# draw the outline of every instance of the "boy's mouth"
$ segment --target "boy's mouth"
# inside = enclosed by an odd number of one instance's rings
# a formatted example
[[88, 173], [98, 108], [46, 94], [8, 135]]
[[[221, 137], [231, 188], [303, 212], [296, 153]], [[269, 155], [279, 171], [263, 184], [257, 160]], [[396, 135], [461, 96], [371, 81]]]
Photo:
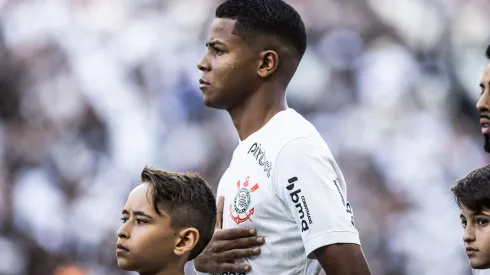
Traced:
[[467, 256], [471, 256], [475, 255], [478, 250], [472, 247], [466, 247], [466, 252]]

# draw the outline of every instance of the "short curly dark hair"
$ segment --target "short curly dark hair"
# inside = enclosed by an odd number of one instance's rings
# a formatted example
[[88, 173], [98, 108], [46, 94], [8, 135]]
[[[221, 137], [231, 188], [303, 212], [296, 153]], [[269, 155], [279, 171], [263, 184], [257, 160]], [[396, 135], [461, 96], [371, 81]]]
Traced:
[[297, 11], [283, 0], [226, 0], [216, 9], [215, 18], [236, 18], [237, 22], [233, 33], [239, 36], [245, 36], [248, 34], [264, 34], [278, 37], [285, 43], [289, 43], [295, 50], [300, 60], [307, 48], [307, 35], [304, 23]]

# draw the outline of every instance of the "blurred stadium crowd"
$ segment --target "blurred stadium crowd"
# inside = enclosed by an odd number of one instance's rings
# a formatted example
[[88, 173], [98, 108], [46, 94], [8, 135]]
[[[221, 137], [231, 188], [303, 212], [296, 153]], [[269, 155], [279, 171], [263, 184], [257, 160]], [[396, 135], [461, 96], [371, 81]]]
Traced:
[[[198, 171], [215, 188], [239, 140], [227, 113], [204, 107], [198, 87], [199, 72], [195, 64], [205, 49], [206, 34], [219, 0], [0, 0], [0, 259], [0, 275], [77, 275], [122, 274], [115, 261], [116, 231], [127, 194], [139, 180], [139, 173], [145, 165], [176, 171]], [[484, 48], [490, 40], [490, 0], [289, 0], [305, 20], [309, 37], [309, 48], [288, 90], [289, 104], [314, 123], [329, 145], [347, 180], [348, 192], [365, 252], [374, 275], [466, 275], [469, 271], [463, 248], [459, 214], [449, 189], [456, 179], [489, 161], [483, 150], [475, 104], [479, 94], [478, 82], [485, 63]]]

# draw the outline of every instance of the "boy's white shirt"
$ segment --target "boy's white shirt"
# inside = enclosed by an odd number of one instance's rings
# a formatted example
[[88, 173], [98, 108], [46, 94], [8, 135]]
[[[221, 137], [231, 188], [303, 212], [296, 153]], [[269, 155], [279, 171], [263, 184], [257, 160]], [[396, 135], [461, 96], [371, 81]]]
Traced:
[[490, 269], [472, 269], [472, 274], [475, 275], [490, 275]]

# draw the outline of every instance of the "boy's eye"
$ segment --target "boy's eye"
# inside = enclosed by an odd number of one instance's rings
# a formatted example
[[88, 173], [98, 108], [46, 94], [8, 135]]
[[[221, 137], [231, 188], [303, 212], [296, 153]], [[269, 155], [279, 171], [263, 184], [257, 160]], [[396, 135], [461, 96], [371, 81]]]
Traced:
[[129, 219], [122, 217], [124, 218], [121, 218], [122, 223], [128, 222], [126, 221]]
[[136, 223], [138, 224], [142, 224], [147, 223], [147, 221], [140, 219], [136, 219]]
[[461, 220], [461, 225], [462, 223], [463, 228], [465, 228], [467, 223], [465, 220]]
[[486, 219], [478, 218], [476, 221], [478, 225], [484, 225], [488, 224], [488, 221]]

